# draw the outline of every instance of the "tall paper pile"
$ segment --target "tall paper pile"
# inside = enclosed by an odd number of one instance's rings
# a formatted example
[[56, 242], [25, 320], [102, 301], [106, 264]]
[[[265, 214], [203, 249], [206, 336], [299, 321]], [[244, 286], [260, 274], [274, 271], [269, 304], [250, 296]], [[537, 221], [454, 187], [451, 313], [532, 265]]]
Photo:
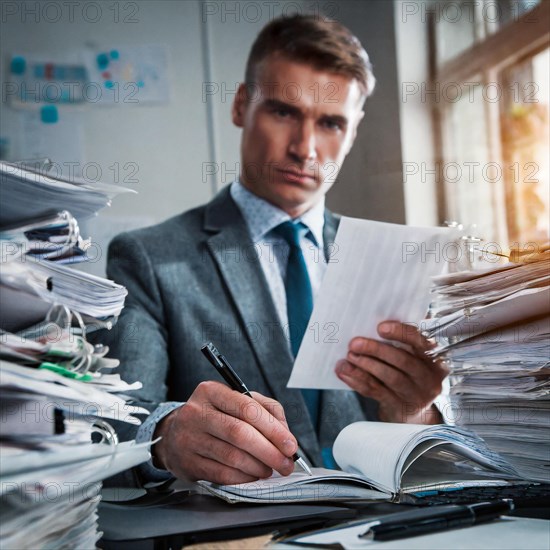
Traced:
[[512, 464], [527, 480], [550, 482], [550, 251], [545, 251], [486, 272], [461, 272], [434, 278], [436, 298], [432, 309], [434, 316], [425, 327], [428, 335], [437, 339], [440, 345], [432, 353], [449, 359], [451, 368], [451, 397], [452, 411], [456, 423], [471, 430], [484, 439], [493, 450], [498, 452]]

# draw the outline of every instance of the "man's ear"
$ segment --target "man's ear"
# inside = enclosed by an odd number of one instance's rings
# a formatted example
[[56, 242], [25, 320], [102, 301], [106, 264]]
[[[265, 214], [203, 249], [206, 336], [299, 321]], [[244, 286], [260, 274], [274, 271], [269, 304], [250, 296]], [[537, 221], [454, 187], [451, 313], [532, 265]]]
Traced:
[[232, 106], [232, 120], [235, 126], [242, 128], [244, 124], [244, 118], [246, 110], [248, 104], [247, 97], [246, 85], [243, 83], [241, 83], [238, 88], [237, 92], [234, 98]]
[[354, 124], [353, 132], [351, 137], [346, 151], [346, 155], [349, 153], [355, 141], [357, 134], [357, 129], [365, 114], [365, 113], [362, 109], [361, 111], [358, 115], [356, 120]]

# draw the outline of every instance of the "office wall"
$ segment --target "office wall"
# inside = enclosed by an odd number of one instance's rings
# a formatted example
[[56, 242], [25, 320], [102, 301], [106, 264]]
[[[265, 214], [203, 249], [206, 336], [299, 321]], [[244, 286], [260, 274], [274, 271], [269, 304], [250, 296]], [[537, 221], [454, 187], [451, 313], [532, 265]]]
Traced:
[[403, 187], [405, 198], [406, 220], [409, 225], [426, 226], [438, 225], [438, 220], [435, 176], [426, 176], [426, 169], [434, 169], [435, 163], [431, 111], [432, 105], [418, 90], [429, 82], [428, 47], [428, 28], [427, 19], [421, 15], [426, 12], [427, 6], [434, 0], [418, 0], [418, 10], [408, 2], [398, 0], [395, 4], [395, 28], [398, 76], [399, 112], [400, 116], [403, 169]]
[[[248, 50], [259, 29], [274, 15], [308, 10], [323, 11], [339, 19], [356, 33], [369, 51], [378, 81], [377, 90], [369, 101], [356, 143], [328, 200], [329, 207], [348, 215], [398, 222], [405, 222], [400, 134], [397, 60], [393, 2], [386, 0], [323, 2], [211, 2], [195, 0], [146, 0], [129, 3], [138, 9], [128, 23], [123, 16], [128, 3], [115, 2], [99, 3], [102, 8], [100, 21], [90, 23], [83, 15], [83, 8], [90, 2], [78, 2], [70, 19], [67, 10], [59, 21], [53, 22], [36, 9], [36, 1], [3, 2], [0, 39], [1, 57], [0, 78], [6, 78], [6, 61], [11, 53], [70, 54], [86, 46], [100, 47], [113, 45], [166, 44], [170, 55], [169, 70], [171, 101], [167, 104], [67, 107], [77, 110], [84, 137], [84, 161], [99, 163], [106, 181], [113, 181], [112, 164], [136, 163], [139, 168], [137, 183], [131, 184], [140, 194], [116, 197], [111, 208], [102, 212], [99, 219], [83, 225], [103, 249], [112, 235], [124, 229], [156, 222], [208, 200], [216, 190], [233, 178], [238, 166], [240, 132], [230, 123], [230, 107], [236, 84], [242, 78]], [[19, 114], [2, 103], [0, 137], [15, 135]], [[204, 98], [204, 83], [216, 85], [219, 92]], [[101, 274], [104, 264], [104, 256], [91, 265], [91, 271]], [[26, 156], [13, 139], [12, 157], [19, 158]], [[116, 22], [113, 4], [121, 11]], [[55, 3], [66, 9], [66, 3]]]
[[402, 164], [400, 135], [398, 83], [394, 20], [394, 3], [386, 0], [369, 0], [365, 2], [351, 1], [337, 2], [338, 18], [354, 32], [368, 51], [377, 81], [377, 86], [373, 95], [367, 100], [364, 118], [360, 126], [354, 147], [348, 156], [337, 183], [327, 197], [330, 208], [347, 215], [397, 223], [405, 223], [405, 211], [402, 178]]
[[[102, 3], [101, 18], [96, 22], [86, 21], [86, 13], [77, 7], [71, 21], [67, 11], [60, 21], [51, 23], [42, 11], [35, 18], [31, 12], [37, 2], [17, 2], [18, 11], [15, 15], [3, 18], [1, 38], [2, 62], [12, 53], [70, 55], [88, 45], [97, 47], [130, 46], [145, 43], [166, 44], [170, 55], [169, 74], [171, 101], [167, 104], [128, 105], [122, 101], [114, 106], [100, 106], [91, 102], [82, 107], [70, 106], [60, 111], [60, 117], [77, 115], [84, 131], [84, 163], [96, 162], [101, 166], [104, 180], [113, 181], [114, 172], [108, 168], [117, 162], [122, 166], [129, 162], [137, 163], [139, 170], [135, 177], [139, 182], [131, 184], [140, 194], [118, 197], [110, 210], [103, 211], [102, 216], [129, 218], [128, 223], [150, 220], [154, 222], [209, 199], [211, 188], [201, 183], [201, 164], [194, 161], [204, 156], [208, 142], [207, 118], [200, 91], [204, 79], [201, 28], [201, 15], [199, 3], [194, 1], [131, 2], [139, 8], [128, 23], [124, 21], [125, 12], [121, 11], [117, 23], [110, 3]], [[1, 134], [16, 132], [18, 113], [3, 106]], [[18, 150], [12, 152], [17, 157], [26, 157], [26, 151]], [[2, 67], [2, 77], [6, 76], [6, 67]], [[91, 10], [87, 19], [96, 17]], [[122, 11], [126, 4], [119, 3]]]

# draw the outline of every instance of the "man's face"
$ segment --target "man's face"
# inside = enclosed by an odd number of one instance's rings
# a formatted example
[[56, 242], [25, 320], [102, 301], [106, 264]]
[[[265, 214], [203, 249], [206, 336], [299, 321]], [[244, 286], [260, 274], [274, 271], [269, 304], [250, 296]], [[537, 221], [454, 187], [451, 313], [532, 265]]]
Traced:
[[332, 186], [343, 162], [354, 141], [357, 127], [363, 115], [361, 90], [356, 80], [341, 75], [320, 71], [307, 64], [293, 62], [277, 55], [272, 55], [264, 60], [257, 69], [256, 85], [247, 98], [243, 84], [234, 101], [232, 115], [234, 124], [243, 129], [241, 145], [241, 181], [246, 188], [285, 211], [293, 218], [301, 215], [313, 206]]

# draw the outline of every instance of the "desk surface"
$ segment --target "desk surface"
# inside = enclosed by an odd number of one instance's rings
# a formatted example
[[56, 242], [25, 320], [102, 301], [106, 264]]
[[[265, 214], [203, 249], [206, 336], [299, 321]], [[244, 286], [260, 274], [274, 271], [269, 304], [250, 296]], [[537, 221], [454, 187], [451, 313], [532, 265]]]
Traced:
[[[314, 528], [321, 528], [321, 522], [329, 519], [341, 522], [352, 520], [358, 511], [328, 504], [256, 505], [244, 504], [232, 505], [210, 496], [193, 495], [176, 504], [164, 506], [146, 506], [118, 505], [102, 502], [99, 508], [99, 527], [104, 533], [104, 548], [123, 549], [154, 548], [154, 540], [165, 540], [173, 548], [199, 541], [236, 539], [270, 532], [282, 526], [308, 524], [319, 519], [319, 524]], [[382, 543], [360, 541], [356, 534], [364, 531], [364, 527], [357, 526], [324, 534], [324, 540], [306, 540], [312, 543], [344, 543], [345, 548], [358, 549], [362, 548], [399, 549], [412, 550], [416, 549], [469, 550], [495, 548], [502, 550], [550, 550], [550, 521], [526, 518], [510, 517], [486, 524], [439, 533]], [[387, 503], [376, 503], [360, 510], [360, 517], [384, 515], [395, 510], [395, 505]], [[278, 549], [291, 548], [296, 550], [297, 546], [279, 544], [271, 546]]]
[[[485, 524], [427, 535], [385, 542], [367, 541], [363, 542], [358, 539], [357, 534], [364, 531], [364, 528], [358, 527], [335, 531], [328, 535], [315, 537], [301, 538], [301, 542], [320, 543], [340, 542], [346, 549], [407, 550], [485, 550], [489, 549], [510, 550], [548, 550], [550, 546], [550, 520], [510, 517], [504, 517], [499, 520]], [[288, 544], [279, 544], [269, 547], [278, 550], [296, 550], [301, 547]]]
[[[137, 506], [128, 504], [124, 505], [102, 502], [99, 506], [99, 529], [104, 533], [103, 540], [109, 542], [140, 541], [174, 537], [174, 544], [181, 540], [186, 542], [218, 539], [221, 532], [221, 539], [238, 538], [273, 531], [279, 526], [302, 521], [309, 524], [313, 521], [321, 523], [328, 519], [341, 522], [355, 518], [356, 512], [345, 507], [326, 504], [259, 505], [255, 504], [229, 504], [213, 496], [192, 495], [178, 503], [161, 506]], [[107, 547], [113, 547], [117, 545], [103, 545]]]

